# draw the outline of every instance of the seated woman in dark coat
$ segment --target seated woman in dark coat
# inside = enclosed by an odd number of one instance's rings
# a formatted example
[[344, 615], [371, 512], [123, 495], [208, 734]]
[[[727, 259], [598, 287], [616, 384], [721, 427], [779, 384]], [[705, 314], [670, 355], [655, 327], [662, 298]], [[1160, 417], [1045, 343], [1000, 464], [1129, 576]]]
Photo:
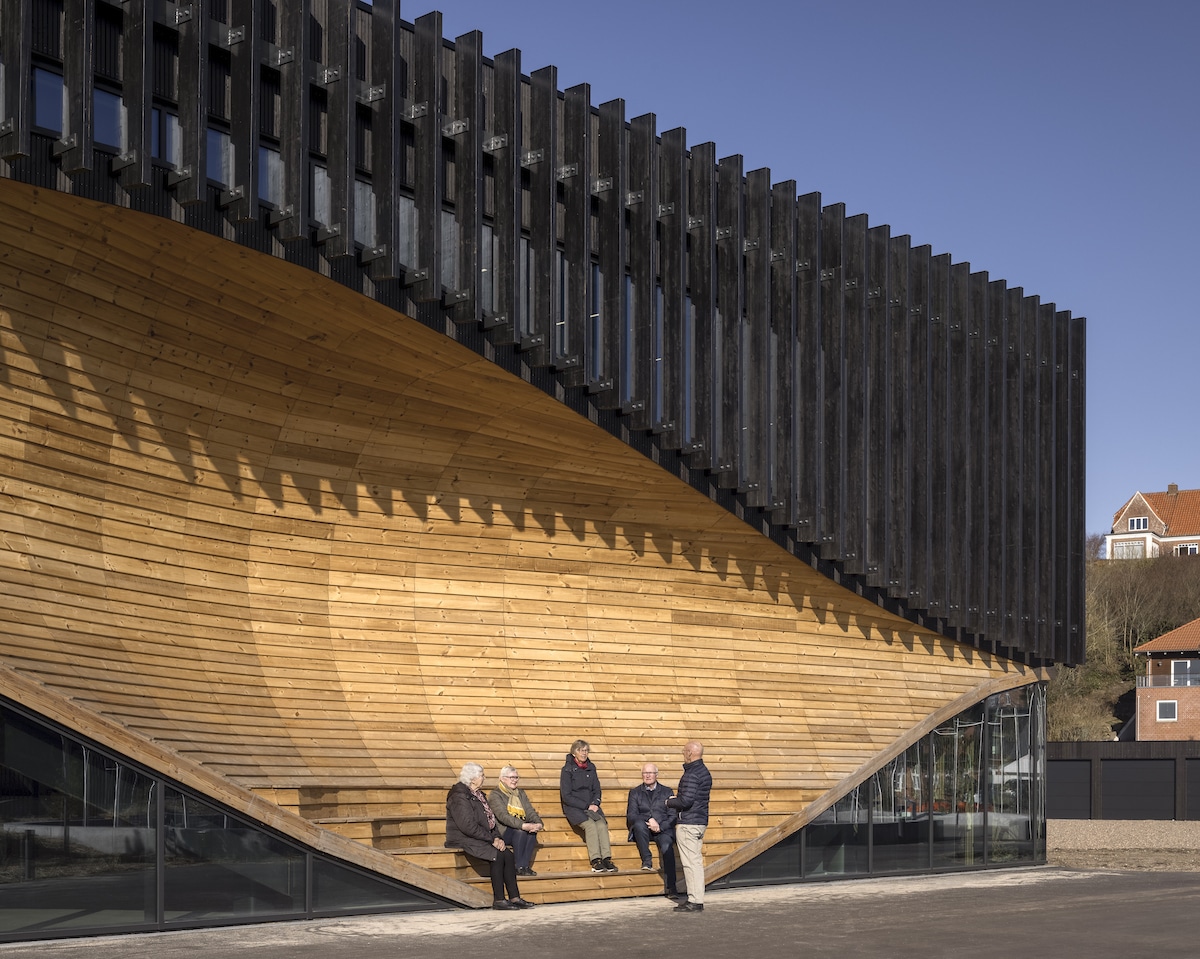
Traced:
[[458, 781], [448, 792], [446, 803], [446, 847], [462, 848], [469, 858], [486, 861], [489, 865], [495, 909], [512, 909], [529, 907], [534, 904], [520, 897], [517, 883], [514, 850], [504, 842], [495, 817], [481, 789], [484, 780], [483, 767], [476, 763], [467, 763], [462, 768]]
[[590, 745], [580, 738], [573, 743], [560, 775], [560, 795], [563, 812], [570, 825], [582, 832], [587, 846], [592, 872], [602, 873], [619, 871], [611, 859], [609, 829], [601, 804], [602, 792], [596, 767], [589, 759]]
[[537, 834], [543, 829], [543, 822], [524, 790], [519, 787], [519, 774], [513, 766], [507, 764], [499, 771], [500, 784], [489, 793], [489, 803], [498, 823], [504, 827], [503, 838], [515, 851], [517, 876], [537, 876], [531, 867], [532, 858], [537, 846]]

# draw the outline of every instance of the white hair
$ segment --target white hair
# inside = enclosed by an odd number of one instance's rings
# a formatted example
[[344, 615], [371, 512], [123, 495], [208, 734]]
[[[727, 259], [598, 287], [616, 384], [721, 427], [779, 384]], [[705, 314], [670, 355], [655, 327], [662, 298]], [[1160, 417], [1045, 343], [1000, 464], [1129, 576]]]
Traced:
[[484, 769], [479, 763], [469, 762], [462, 766], [458, 779], [464, 784], [470, 786], [473, 781], [483, 775]]

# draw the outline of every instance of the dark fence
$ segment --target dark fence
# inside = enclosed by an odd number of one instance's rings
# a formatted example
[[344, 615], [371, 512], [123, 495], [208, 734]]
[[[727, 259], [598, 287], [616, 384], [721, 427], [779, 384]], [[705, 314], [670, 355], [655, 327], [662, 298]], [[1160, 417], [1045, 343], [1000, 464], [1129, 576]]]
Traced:
[[446, 333], [538, 385], [673, 471], [839, 583], [946, 636], [1035, 665], [1083, 658], [1084, 324], [1056, 306], [848, 211], [762, 169], [746, 172], [740, 155], [719, 158], [712, 142], [687, 148], [683, 128], [658, 133], [653, 113], [626, 120], [624, 100], [592, 105], [587, 83], [560, 92], [554, 66], [523, 74], [519, 50], [486, 59], [478, 31], [446, 43], [439, 13], [404, 22], [396, 0], [196, 0], [175, 4], [136, 0], [0, 0], [0, 175], [166, 216], [318, 270]]
[[1047, 819], [1170, 820], [1200, 820], [1200, 741], [1154, 742], [1113, 742], [1048, 743]]

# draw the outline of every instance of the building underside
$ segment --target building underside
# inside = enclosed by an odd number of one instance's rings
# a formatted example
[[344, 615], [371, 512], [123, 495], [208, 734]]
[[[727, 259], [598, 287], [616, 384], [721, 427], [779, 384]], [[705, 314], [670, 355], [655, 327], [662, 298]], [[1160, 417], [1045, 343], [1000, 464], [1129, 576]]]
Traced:
[[[526, 898], [553, 901], [662, 893], [624, 840], [623, 797], [648, 760], [671, 782], [682, 742], [701, 739], [716, 782], [705, 881], [725, 885], [1044, 861], [1044, 682], [1050, 665], [1082, 658], [1082, 321], [809, 196], [648, 125], [505, 57], [485, 60], [477, 33], [443, 45], [437, 14], [405, 25], [389, 4], [245, 4], [167, 16], [148, 3], [1, 2], [0, 241], [0, 782], [3, 786], [0, 939], [492, 902], [487, 882], [461, 853], [444, 848], [444, 795], [464, 761], [516, 766], [549, 827]], [[557, 804], [558, 767], [579, 736], [600, 766], [620, 873], [596, 877]], [[117, 96], [128, 117], [115, 145], [103, 129], [105, 96]], [[105, 876], [121, 903], [105, 902], [84, 876]]]

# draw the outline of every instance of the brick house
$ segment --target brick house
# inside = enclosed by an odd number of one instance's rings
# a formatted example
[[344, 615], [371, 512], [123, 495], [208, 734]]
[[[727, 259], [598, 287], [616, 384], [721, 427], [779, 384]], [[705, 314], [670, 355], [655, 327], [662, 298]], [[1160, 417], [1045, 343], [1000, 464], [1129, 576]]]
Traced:
[[1200, 619], [1196, 619], [1135, 648], [1134, 654], [1147, 657], [1146, 674], [1137, 677], [1136, 700], [1136, 737], [1138, 741], [1200, 740]]
[[1109, 559], [1150, 558], [1166, 555], [1200, 555], [1200, 489], [1180, 490], [1176, 484], [1170, 484], [1165, 492], [1135, 493], [1114, 516], [1111, 532], [1105, 536], [1105, 554]]

